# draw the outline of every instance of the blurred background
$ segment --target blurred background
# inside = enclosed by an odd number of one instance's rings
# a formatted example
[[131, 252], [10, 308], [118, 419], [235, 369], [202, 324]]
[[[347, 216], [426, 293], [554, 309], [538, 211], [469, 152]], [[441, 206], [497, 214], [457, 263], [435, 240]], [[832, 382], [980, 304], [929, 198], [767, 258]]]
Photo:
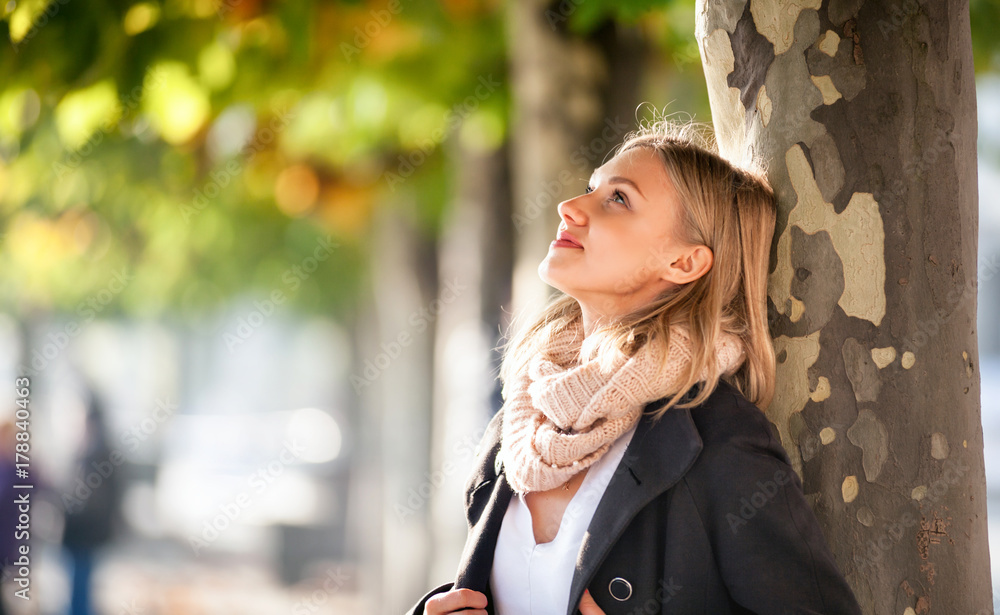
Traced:
[[[549, 290], [535, 272], [558, 225], [557, 202], [583, 191], [591, 171], [638, 121], [659, 110], [710, 121], [691, 1], [475, 0], [345, 2], [242, 0], [10, 0], [0, 6], [0, 373], [12, 392], [16, 376], [29, 377], [28, 412], [19, 414], [11, 393], [0, 403], [2, 474], [13, 477], [15, 419], [29, 415], [31, 504], [31, 601], [13, 597], [19, 586], [10, 566], [3, 575], [3, 612], [58, 614], [402, 613], [429, 589], [452, 579], [466, 535], [462, 489], [484, 427], [500, 404], [497, 346], [515, 314], [543, 303]], [[1000, 61], [997, 56], [1000, 2], [971, 2], [978, 79], [980, 211], [979, 324], [991, 544], [1000, 531], [1000, 196]], [[5, 478], [0, 516], [16, 516]], [[10, 538], [3, 536], [0, 557], [15, 561]]]

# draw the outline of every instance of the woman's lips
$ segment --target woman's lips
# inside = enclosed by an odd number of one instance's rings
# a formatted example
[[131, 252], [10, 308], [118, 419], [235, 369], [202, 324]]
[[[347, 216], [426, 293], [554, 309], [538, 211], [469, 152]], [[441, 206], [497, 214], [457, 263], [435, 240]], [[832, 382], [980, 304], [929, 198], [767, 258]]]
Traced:
[[565, 230], [560, 230], [557, 234], [557, 239], [551, 243], [551, 247], [564, 247], [582, 249], [582, 244], [571, 234]]

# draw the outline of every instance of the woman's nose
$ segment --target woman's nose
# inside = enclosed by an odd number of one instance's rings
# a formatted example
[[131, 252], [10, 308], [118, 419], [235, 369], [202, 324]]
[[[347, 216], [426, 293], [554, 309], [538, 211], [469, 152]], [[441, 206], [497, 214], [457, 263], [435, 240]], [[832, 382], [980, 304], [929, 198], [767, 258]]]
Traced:
[[557, 206], [557, 210], [560, 217], [568, 222], [572, 221], [575, 225], [580, 226], [586, 223], [586, 214], [579, 205], [578, 199], [585, 195], [563, 201]]

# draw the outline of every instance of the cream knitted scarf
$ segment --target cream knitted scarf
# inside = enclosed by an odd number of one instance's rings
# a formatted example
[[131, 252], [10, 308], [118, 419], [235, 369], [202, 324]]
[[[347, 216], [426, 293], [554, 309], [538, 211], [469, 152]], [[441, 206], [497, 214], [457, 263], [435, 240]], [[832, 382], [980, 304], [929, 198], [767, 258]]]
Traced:
[[[602, 370], [599, 359], [589, 360], [591, 352], [584, 349], [582, 318], [578, 317], [559, 334], [551, 334], [552, 326], [539, 332], [542, 340], [539, 350], [531, 358], [526, 370], [512, 382], [503, 405], [500, 454], [509, 484], [516, 493], [548, 490], [559, 486], [601, 458], [615, 440], [629, 430], [640, 418], [645, 404], [673, 393], [675, 384], [692, 354], [692, 345], [685, 326], [678, 324], [671, 325], [667, 353], [667, 369], [659, 370], [664, 350], [663, 340], [645, 343], [631, 358], [619, 351], [610, 370]], [[716, 359], [720, 375], [730, 375], [736, 371], [746, 356], [741, 341], [734, 335], [722, 332], [716, 344]], [[707, 373], [703, 370], [700, 380], [707, 380]]]

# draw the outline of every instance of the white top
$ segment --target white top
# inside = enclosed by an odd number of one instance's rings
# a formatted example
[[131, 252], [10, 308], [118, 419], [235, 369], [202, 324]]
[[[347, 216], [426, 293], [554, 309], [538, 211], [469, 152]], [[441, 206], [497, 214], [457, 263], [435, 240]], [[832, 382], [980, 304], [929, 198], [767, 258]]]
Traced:
[[540, 544], [535, 543], [530, 510], [525, 503], [523, 495], [514, 494], [506, 511], [497, 540], [490, 581], [496, 615], [550, 615], [568, 612], [570, 588], [583, 538], [609, 482], [614, 474], [639, 422], [617, 439], [603, 456], [590, 467], [579, 488], [567, 506], [556, 535], [552, 541]]

